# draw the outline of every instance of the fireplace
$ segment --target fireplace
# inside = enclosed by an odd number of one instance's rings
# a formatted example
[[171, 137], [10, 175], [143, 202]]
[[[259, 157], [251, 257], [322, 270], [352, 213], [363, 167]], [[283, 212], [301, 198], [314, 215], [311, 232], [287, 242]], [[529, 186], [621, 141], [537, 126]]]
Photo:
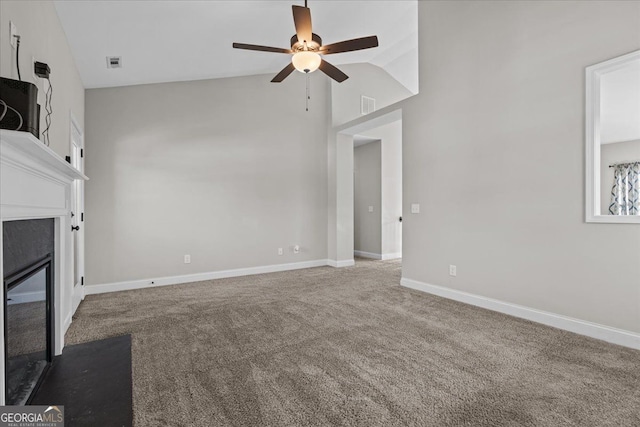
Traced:
[[53, 353], [53, 281], [54, 219], [37, 219], [35, 220], [9, 221], [3, 223], [3, 259], [4, 309], [5, 369], [6, 405], [23, 405], [29, 402], [52, 361]]
[[[0, 309], [0, 405], [5, 405], [15, 399], [23, 400], [31, 393], [30, 389], [38, 385], [31, 380], [24, 381], [23, 388], [20, 392], [7, 376], [15, 366], [9, 366], [10, 358], [22, 355], [24, 378], [41, 376], [52, 356], [61, 354], [64, 344], [64, 335], [72, 320], [72, 316], [84, 295], [84, 285], [75, 282], [72, 224], [72, 193], [75, 181], [89, 179], [28, 132], [9, 131], [2, 129], [0, 133], [0, 220], [4, 229], [1, 235], [2, 261], [0, 265], [0, 277], [4, 278], [3, 295], [4, 299]], [[37, 234], [39, 243], [20, 246], [18, 250], [6, 249], [4, 240], [8, 239], [14, 242], [25, 242], [31, 239], [14, 238], [8, 230], [22, 223], [33, 229], [43, 226]], [[28, 330], [48, 323], [47, 329], [37, 328], [38, 332], [22, 332], [22, 338], [11, 338], [15, 325], [20, 325]], [[31, 323], [19, 323], [27, 318]]]

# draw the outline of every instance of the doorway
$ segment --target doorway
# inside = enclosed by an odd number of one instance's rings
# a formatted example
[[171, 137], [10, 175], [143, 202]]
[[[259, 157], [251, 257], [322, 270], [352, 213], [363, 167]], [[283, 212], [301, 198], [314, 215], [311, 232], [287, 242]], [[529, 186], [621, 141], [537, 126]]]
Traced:
[[354, 135], [354, 257], [383, 260], [402, 258], [402, 121], [397, 121]]
[[[84, 201], [84, 180], [75, 180], [72, 185], [71, 204], [71, 221], [72, 241], [71, 248], [73, 264], [72, 276], [73, 284], [73, 309], [74, 313], [84, 296]], [[83, 133], [78, 123], [72, 116], [70, 123], [70, 162], [72, 166], [82, 173], [84, 173], [84, 146]]]
[[[357, 258], [366, 258], [379, 260], [402, 259], [402, 110], [395, 110], [341, 130], [337, 133], [338, 151], [338, 206], [344, 206], [342, 212], [344, 223], [338, 226], [338, 256], [352, 258], [351, 266]], [[351, 205], [347, 210], [346, 202]], [[351, 177], [346, 174], [348, 169]]]

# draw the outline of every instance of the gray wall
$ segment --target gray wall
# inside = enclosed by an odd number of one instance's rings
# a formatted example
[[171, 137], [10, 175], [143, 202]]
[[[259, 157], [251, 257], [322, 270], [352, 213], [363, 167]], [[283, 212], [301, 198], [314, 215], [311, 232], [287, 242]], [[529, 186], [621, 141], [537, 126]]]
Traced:
[[[374, 141], [355, 147], [354, 152], [354, 250], [378, 255], [382, 254], [382, 235], [381, 230], [382, 216], [382, 176], [381, 141]], [[373, 207], [373, 212], [369, 212], [369, 206]]]
[[640, 161], [640, 140], [603, 144], [601, 146], [601, 168], [600, 175], [601, 197], [601, 215], [609, 215], [608, 207], [611, 201], [611, 193], [614, 177], [614, 168], [608, 168], [611, 164], [635, 161]]
[[405, 99], [413, 94], [385, 70], [377, 66], [366, 63], [341, 65], [339, 68], [352, 77], [341, 83], [331, 82], [332, 98], [332, 123], [334, 127], [361, 117], [361, 95], [376, 98], [376, 110]]
[[[305, 76], [294, 73], [286, 82], [277, 85], [269, 82], [271, 76], [261, 76], [87, 90], [87, 138], [86, 172], [91, 178], [86, 187], [87, 285], [323, 259], [327, 259], [327, 106], [328, 82], [320, 74], [312, 76], [314, 93], [308, 113], [304, 107]], [[191, 254], [192, 264], [183, 264], [184, 254]], [[297, 243], [302, 253], [294, 254], [292, 249]], [[277, 256], [278, 247], [284, 247], [284, 256]]]
[[21, 1], [1, 0], [0, 8], [0, 76], [14, 79], [18, 79], [16, 63], [16, 50], [11, 47], [9, 37], [9, 21], [14, 23], [21, 38], [20, 51], [20, 67], [22, 80], [34, 83], [38, 86], [38, 103], [42, 106], [40, 131], [44, 130], [44, 106], [46, 85], [33, 75], [33, 64], [32, 59], [49, 64], [51, 71], [50, 77], [53, 89], [52, 107], [53, 111], [50, 133], [50, 148], [63, 157], [70, 154], [70, 111], [73, 113], [80, 126], [84, 127], [84, 88], [54, 6], [52, 1]]
[[[585, 153], [584, 131], [585, 67], [640, 48], [640, 2], [546, 2], [432, 1], [419, 3], [420, 41], [420, 94], [403, 103], [403, 155], [404, 209], [407, 213], [411, 203], [421, 203], [421, 215], [405, 215], [403, 243], [403, 277], [640, 333], [640, 227], [632, 224], [602, 224], [584, 223]], [[457, 264], [457, 277], [448, 276], [448, 264]]]

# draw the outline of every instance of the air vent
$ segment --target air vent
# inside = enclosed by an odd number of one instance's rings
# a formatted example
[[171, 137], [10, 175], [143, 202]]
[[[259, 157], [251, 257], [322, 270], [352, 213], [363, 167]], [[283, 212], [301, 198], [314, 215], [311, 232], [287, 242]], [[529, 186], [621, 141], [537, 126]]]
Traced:
[[122, 58], [120, 57], [113, 56], [109, 56], [106, 58], [107, 62], [107, 68], [122, 68]]
[[362, 95], [361, 98], [361, 114], [364, 115], [371, 113], [375, 111], [375, 99], [373, 98]]

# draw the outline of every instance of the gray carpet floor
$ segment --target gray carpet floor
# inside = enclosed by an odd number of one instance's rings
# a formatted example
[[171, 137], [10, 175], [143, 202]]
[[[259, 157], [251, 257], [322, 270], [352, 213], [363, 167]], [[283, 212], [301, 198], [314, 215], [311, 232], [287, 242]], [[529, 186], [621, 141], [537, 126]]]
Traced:
[[134, 425], [139, 426], [565, 426], [640, 426], [640, 352], [400, 287], [399, 261], [358, 261], [355, 267], [337, 269], [326, 267], [90, 296], [80, 306], [66, 337], [68, 345], [128, 333], [132, 334]]

